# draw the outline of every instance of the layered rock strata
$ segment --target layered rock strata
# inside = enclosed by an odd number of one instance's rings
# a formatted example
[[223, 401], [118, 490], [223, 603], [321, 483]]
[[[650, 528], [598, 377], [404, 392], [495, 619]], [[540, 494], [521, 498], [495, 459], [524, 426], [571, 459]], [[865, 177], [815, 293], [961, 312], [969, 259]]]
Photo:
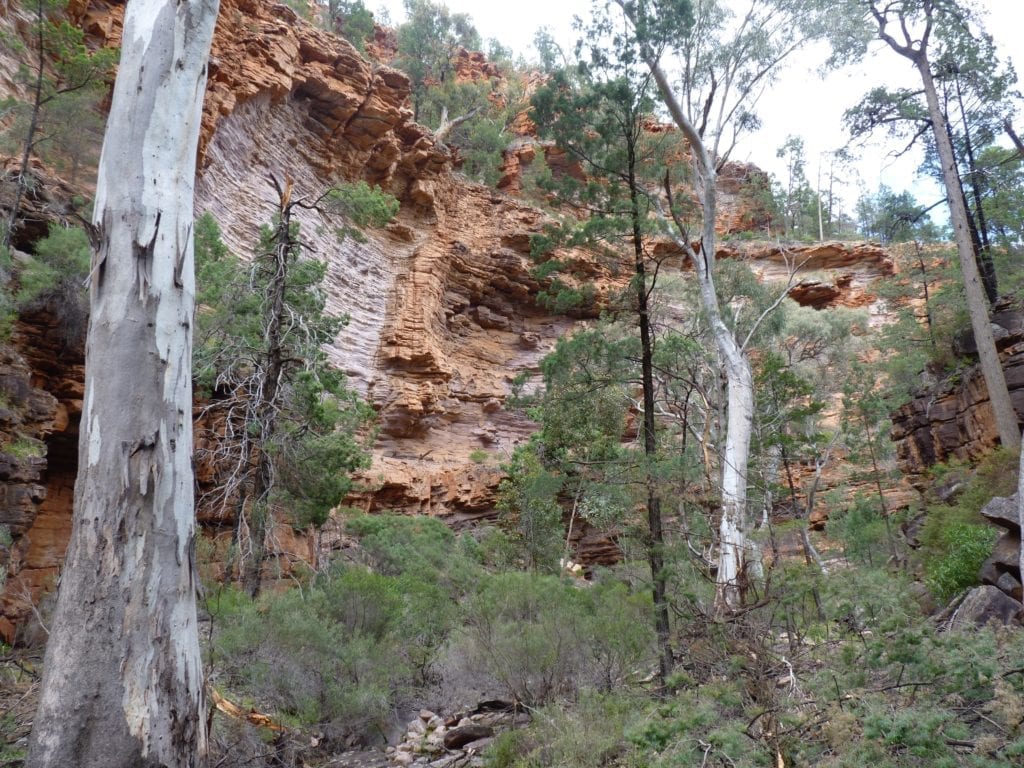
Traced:
[[41, 312], [28, 315], [16, 330], [15, 342], [25, 353], [7, 353], [0, 362], [0, 496], [0, 571], [5, 577], [0, 594], [0, 638], [9, 642], [14, 639], [16, 628], [44, 593], [54, 587], [70, 534], [73, 493], [77, 463], [78, 422], [80, 417], [85, 367], [80, 347], [68, 343], [51, 313]]
[[[386, 230], [370, 233], [367, 242], [338, 241], [333, 233], [342, 222], [328, 211], [306, 210], [298, 218], [308, 251], [328, 263], [328, 311], [351, 318], [328, 352], [331, 358], [379, 411], [380, 434], [361, 491], [347, 501], [357, 509], [437, 515], [457, 528], [493, 518], [501, 462], [536, 429], [523, 414], [505, 409], [512, 382], [522, 375], [538, 379], [540, 359], [580, 320], [550, 314], [535, 301], [540, 289], [529, 254], [530, 237], [544, 228], [547, 216], [512, 196], [468, 183], [452, 171], [450, 154], [410, 118], [408, 78], [397, 70], [367, 62], [347, 43], [299, 21], [288, 7], [245, 0], [223, 0], [215, 40], [203, 125], [201, 175], [196, 189], [197, 212], [211, 211], [219, 221], [230, 249], [244, 258], [256, 245], [259, 226], [272, 217], [278, 201], [268, 176], [310, 201], [337, 181], [363, 179], [382, 186], [402, 200], [402, 212]], [[52, 393], [54, 414], [42, 420], [36, 432], [46, 440], [47, 456], [24, 482], [29, 503], [13, 534], [4, 615], [24, 616], [28, 606], [11, 607], [12, 585], [24, 583], [33, 599], [54, 574], [69, 533], [82, 376], [80, 355], [28, 336], [47, 327], [43, 319], [35, 332], [26, 326], [22, 349], [33, 350], [24, 370], [33, 387]], [[893, 269], [880, 248], [829, 244], [793, 250], [765, 243], [722, 248], [722, 256], [745, 259], [769, 281], [797, 267], [794, 299], [815, 306], [877, 306], [869, 282]], [[295, 532], [282, 524], [275, 533], [279, 564], [319, 561], [325, 550], [344, 544], [336, 527], [316, 535]], [[74, 9], [94, 43], [117, 45], [123, 5], [83, 0]], [[599, 288], [592, 313], [626, 281], [628, 273], [571, 250], [558, 256]], [[744, 183], [755, 171], [739, 167], [725, 175], [723, 232], [743, 223]], [[610, 563], [619, 556], [614, 544], [585, 526], [576, 525], [574, 558], [589, 563]], [[216, 511], [200, 508], [200, 518], [226, 547], [233, 521]], [[466, 57], [466, 71], [480, 70], [481, 62]]]
[[[902, 469], [910, 475], [921, 476], [926, 469], [936, 463], [954, 459], [969, 461], [978, 459], [1000, 443], [980, 366], [975, 365], [921, 392], [893, 414], [893, 437]], [[1017, 300], [1004, 299], [993, 308], [992, 318], [997, 344], [1012, 402], [1020, 420], [1024, 422], [1024, 311]], [[970, 351], [970, 340], [960, 344], [965, 351]]]

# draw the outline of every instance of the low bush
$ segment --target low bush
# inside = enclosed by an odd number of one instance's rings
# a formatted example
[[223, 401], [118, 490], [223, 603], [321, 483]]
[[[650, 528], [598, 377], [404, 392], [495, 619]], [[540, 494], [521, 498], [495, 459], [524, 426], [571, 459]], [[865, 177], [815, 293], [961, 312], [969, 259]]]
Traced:
[[452, 626], [454, 605], [438, 587], [396, 577], [372, 573], [360, 567], [337, 568], [315, 580], [311, 586], [251, 601], [232, 588], [223, 589], [208, 603], [215, 629], [210, 655], [213, 682], [298, 725], [317, 726], [338, 737], [355, 735], [367, 740], [383, 731], [394, 709], [414, 697], [429, 675], [430, 666]]
[[956, 463], [933, 468], [933, 477], [944, 481], [947, 486], [960, 483], [961, 487], [950, 502], [929, 504], [921, 535], [921, 557], [925, 581], [931, 592], [940, 600], [948, 600], [964, 589], [979, 583], [981, 565], [991, 553], [999, 532], [980, 515], [981, 508], [995, 496], [1009, 496], [1016, 490], [1017, 456], [1011, 451], [1001, 449], [988, 455], [973, 471]]
[[487, 768], [578, 768], [582, 766], [616, 765], [622, 768], [645, 765], [638, 758], [638, 749], [623, 736], [628, 731], [641, 725], [650, 701], [632, 691], [624, 691], [614, 695], [585, 693], [574, 706], [549, 706], [534, 711], [534, 725], [527, 731], [512, 731], [502, 734], [486, 752]]
[[583, 689], [609, 691], [626, 682], [647, 676], [652, 657], [653, 643], [650, 601], [646, 595], [632, 594], [620, 583], [584, 589], [557, 577], [523, 573], [502, 573], [485, 578], [465, 606], [463, 627], [457, 641], [471, 673], [497, 687], [513, 699], [533, 707], [562, 698], [573, 698]]

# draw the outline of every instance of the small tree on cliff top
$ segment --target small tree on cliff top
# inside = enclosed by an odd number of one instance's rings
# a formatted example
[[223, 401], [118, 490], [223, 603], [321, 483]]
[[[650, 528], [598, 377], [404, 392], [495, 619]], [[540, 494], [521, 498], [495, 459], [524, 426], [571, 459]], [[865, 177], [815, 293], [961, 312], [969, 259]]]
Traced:
[[68, 0], [32, 0], [24, 5], [35, 16], [24, 41], [13, 39], [3, 41], [23, 60], [16, 76], [28, 88], [29, 100], [21, 102], [11, 97], [0, 103], [0, 111], [12, 110], [15, 120], [7, 132], [7, 143], [16, 148], [21, 156], [2, 243], [3, 247], [9, 247], [16, 227], [23, 197], [32, 184], [29, 169], [31, 156], [47, 148], [50, 157], [68, 160], [73, 180], [83, 157], [94, 157], [90, 150], [99, 144], [101, 121], [93, 110], [107, 88], [104, 78], [116, 62], [117, 50], [104, 48], [90, 53], [84, 43], [84, 32], [63, 17]]
[[456, 58], [460, 49], [477, 50], [481, 47], [481, 39], [469, 16], [463, 13], [452, 13], [442, 4], [427, 0], [403, 0], [407, 20], [397, 28], [399, 55], [395, 63], [411, 77], [414, 120], [420, 121], [425, 97], [429, 87], [442, 86], [454, 79]]
[[323, 25], [328, 29], [340, 35], [350, 42], [361, 52], [365, 51], [365, 45], [367, 40], [373, 37], [375, 28], [374, 16], [361, 0], [318, 0]]

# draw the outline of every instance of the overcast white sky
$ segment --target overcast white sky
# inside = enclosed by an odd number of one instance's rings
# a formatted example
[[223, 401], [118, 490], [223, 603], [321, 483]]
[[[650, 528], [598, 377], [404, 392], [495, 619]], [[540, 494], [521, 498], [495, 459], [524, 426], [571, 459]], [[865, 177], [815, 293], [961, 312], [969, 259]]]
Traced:
[[[911, 64], [890, 51], [879, 48], [871, 59], [853, 70], [836, 72], [823, 79], [814, 71], [823, 56], [811, 50], [794, 60], [771, 91], [765, 94], [757, 108], [764, 127], [737, 147], [733, 158], [752, 162], [782, 177], [784, 169], [775, 152], [790, 134], [803, 137], [807, 150], [809, 179], [814, 185], [818, 155], [842, 146], [848, 139], [842, 125], [842, 114], [870, 88], [878, 84], [914, 84]], [[587, 16], [591, 0], [519, 0], [499, 3], [476, 0], [442, 0], [452, 11], [470, 14], [483, 38], [495, 38], [518, 54], [533, 58], [532, 39], [537, 28], [545, 25], [568, 50], [576, 37], [571, 28], [573, 15]], [[863, 157], [851, 175], [845, 195], [850, 210], [861, 186], [873, 192], [881, 182], [899, 191], [911, 188], [922, 202], [932, 202], [939, 194], [928, 182], [914, 179], [920, 157], [907, 157], [895, 162], [888, 154], [888, 149], [880, 143], [862, 150]], [[1019, 75], [1024, 74], [1024, 56], [1020, 41], [1024, 28], [1024, 0], [973, 0], [973, 6], [987, 11], [986, 29], [994, 36], [1001, 56], [1013, 62]], [[387, 8], [394, 24], [403, 20], [402, 0], [366, 0], [371, 9]], [[1018, 119], [1018, 129], [1024, 132], [1024, 117]]]

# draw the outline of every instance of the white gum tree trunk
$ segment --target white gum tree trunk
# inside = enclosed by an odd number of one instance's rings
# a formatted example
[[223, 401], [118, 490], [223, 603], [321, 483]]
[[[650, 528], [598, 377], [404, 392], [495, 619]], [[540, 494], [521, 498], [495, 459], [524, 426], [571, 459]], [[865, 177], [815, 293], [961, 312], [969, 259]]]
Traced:
[[749, 533], [747, 509], [747, 478], [754, 409], [754, 387], [751, 367], [741, 344], [722, 318], [714, 282], [716, 241], [715, 222], [717, 204], [716, 169], [712, 158], [701, 137], [683, 111], [664, 73], [654, 60], [648, 62], [669, 112], [689, 143], [701, 196], [703, 218], [700, 251], [696, 252], [681, 225], [673, 239], [687, 253], [695, 268], [703, 307], [711, 327], [720, 364], [726, 374], [727, 392], [725, 449], [721, 454], [721, 516], [719, 526], [719, 551], [716, 604], [719, 610], [733, 610], [742, 603], [749, 568], [754, 558]]
[[208, 57], [218, 8], [217, 0], [131, 0], [126, 9], [120, 65], [100, 164], [94, 222], [97, 245], [91, 279], [91, 314], [86, 353], [86, 376], [72, 532], [46, 657], [41, 700], [30, 742], [27, 764], [30, 768], [114, 768], [200, 765], [206, 749], [202, 672], [197, 633], [192, 456], [191, 344], [194, 295], [192, 225], [195, 164]]

